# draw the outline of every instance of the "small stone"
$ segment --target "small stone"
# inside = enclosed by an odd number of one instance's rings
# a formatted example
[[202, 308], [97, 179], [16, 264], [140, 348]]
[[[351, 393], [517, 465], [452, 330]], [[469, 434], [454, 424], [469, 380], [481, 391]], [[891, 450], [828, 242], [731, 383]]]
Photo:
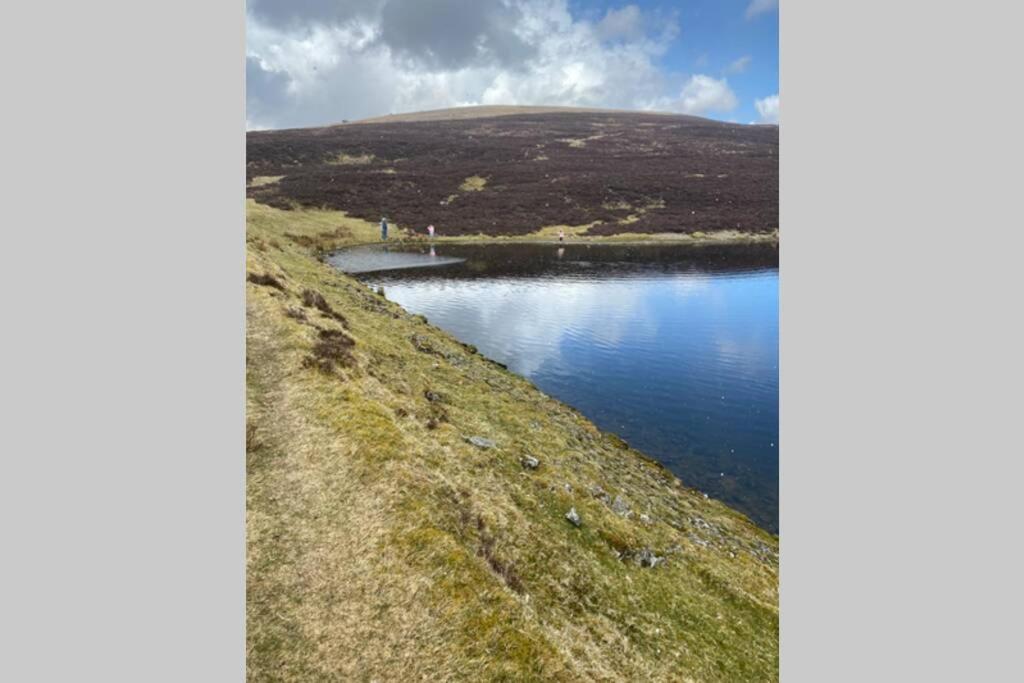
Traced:
[[642, 523], [646, 525], [651, 523], [651, 519], [648, 514], [641, 513], [643, 514], [640, 514], [639, 518]]
[[478, 436], [471, 436], [466, 438], [468, 442], [480, 448], [494, 448], [497, 444], [492, 440]]
[[521, 460], [521, 464], [523, 468], [534, 470], [538, 468], [540, 463], [538, 459], [529, 455], [525, 455]]
[[624, 499], [617, 495], [610, 506], [613, 512], [622, 517], [628, 517], [632, 514], [628, 505]]
[[659, 564], [664, 561], [664, 557], [660, 557], [656, 555], [648, 548], [642, 548], [634, 557], [637, 564], [642, 567], [654, 568]]
[[566, 512], [565, 518], [576, 527], [580, 527], [582, 522], [580, 516], [573, 506], [567, 514]]
[[573, 490], [572, 485], [568, 483], [564, 483], [564, 490], [570, 494]]
[[425, 390], [424, 396], [428, 401], [433, 402], [438, 402], [442, 400], [441, 395], [433, 391], [429, 390]]

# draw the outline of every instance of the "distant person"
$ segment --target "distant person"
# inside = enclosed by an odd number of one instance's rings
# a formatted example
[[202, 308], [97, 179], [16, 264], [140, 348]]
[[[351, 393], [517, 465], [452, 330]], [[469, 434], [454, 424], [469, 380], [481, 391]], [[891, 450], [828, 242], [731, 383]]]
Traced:
[[429, 239], [433, 240], [434, 238], [435, 232], [435, 228], [433, 225], [429, 225], [427, 229], [428, 233]]
[[388, 230], [388, 226], [385, 217], [382, 217], [380, 222], [381, 230], [381, 237], [382, 241], [386, 241], [387, 237]]
[[560, 242], [564, 242], [565, 232], [564, 234], [564, 229], [559, 229], [558, 237], [559, 241]]

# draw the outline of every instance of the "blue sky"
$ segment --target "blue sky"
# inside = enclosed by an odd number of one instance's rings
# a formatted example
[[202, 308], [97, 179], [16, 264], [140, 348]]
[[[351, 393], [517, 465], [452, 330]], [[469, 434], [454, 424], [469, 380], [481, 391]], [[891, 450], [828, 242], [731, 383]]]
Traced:
[[688, 0], [684, 2], [659, 2], [651, 0], [635, 0], [629, 3], [583, 0], [574, 0], [568, 4], [573, 15], [598, 20], [625, 5], [636, 5], [643, 14], [654, 15], [660, 13], [667, 18], [674, 17], [679, 26], [679, 35], [670, 44], [660, 63], [666, 71], [687, 74], [699, 73], [725, 79], [739, 101], [734, 111], [706, 113], [709, 117], [746, 123], [760, 119], [754, 101], [778, 93], [778, 21], [777, 0], [770, 2], [752, 2], [748, 0]]
[[578, 0], [249, 0], [247, 11], [247, 124], [250, 129], [313, 126], [387, 114], [458, 106], [490, 104], [564, 105], [679, 112], [741, 123], [778, 122], [778, 0], [693, 0], [685, 2]]

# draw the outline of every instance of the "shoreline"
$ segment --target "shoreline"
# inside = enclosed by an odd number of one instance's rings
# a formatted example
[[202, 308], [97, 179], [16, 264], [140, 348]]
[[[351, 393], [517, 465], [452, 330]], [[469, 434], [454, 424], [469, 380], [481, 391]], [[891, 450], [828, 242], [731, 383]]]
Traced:
[[377, 226], [334, 211], [280, 211], [251, 202], [247, 204], [246, 293], [246, 412], [247, 646], [249, 674], [302, 678], [312, 670], [333, 678], [393, 676], [396, 656], [410, 678], [462, 678], [481, 667], [509, 680], [682, 680], [776, 680], [778, 676], [778, 537], [760, 528], [741, 513], [688, 487], [665, 467], [523, 379], [321, 260], [324, 250], [377, 242]]

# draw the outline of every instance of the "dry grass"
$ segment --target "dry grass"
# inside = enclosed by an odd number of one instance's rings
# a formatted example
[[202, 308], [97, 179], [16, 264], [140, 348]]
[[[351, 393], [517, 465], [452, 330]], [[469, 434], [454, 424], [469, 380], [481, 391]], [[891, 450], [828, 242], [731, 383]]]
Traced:
[[485, 187], [487, 183], [487, 178], [475, 175], [466, 178], [460, 186], [460, 190], [468, 192], [482, 191]]
[[340, 153], [330, 161], [328, 163], [335, 165], [342, 165], [346, 166], [355, 165], [366, 165], [372, 163], [375, 159], [375, 155], [363, 153], [365, 154], [352, 155], [345, 153]]
[[[342, 218], [335, 212], [279, 212], [250, 204], [249, 239], [279, 240], [282, 249], [247, 250], [247, 271], [273, 277], [284, 287], [247, 286], [247, 663], [249, 680], [650, 681], [770, 681], [778, 678], [778, 540], [722, 505], [680, 485], [669, 472], [599, 430], [579, 414], [321, 261], [287, 233], [337, 245], [331, 229]], [[307, 361], [324, 341], [349, 355], [325, 372]], [[635, 560], [647, 548], [666, 561], [653, 568], [639, 566]], [[617, 495], [629, 503], [629, 516], [616, 515], [608, 501]], [[324, 310], [308, 292], [348, 322], [344, 332]], [[495, 448], [479, 448], [465, 441], [469, 435], [493, 439]], [[570, 506], [580, 513], [583, 525], [576, 529], [563, 518]], [[535, 471], [520, 465], [527, 453], [542, 461]], [[353, 242], [364, 230], [351, 224]]]
[[260, 187], [276, 183], [281, 180], [284, 176], [257, 176], [252, 178], [248, 184], [249, 187]]

